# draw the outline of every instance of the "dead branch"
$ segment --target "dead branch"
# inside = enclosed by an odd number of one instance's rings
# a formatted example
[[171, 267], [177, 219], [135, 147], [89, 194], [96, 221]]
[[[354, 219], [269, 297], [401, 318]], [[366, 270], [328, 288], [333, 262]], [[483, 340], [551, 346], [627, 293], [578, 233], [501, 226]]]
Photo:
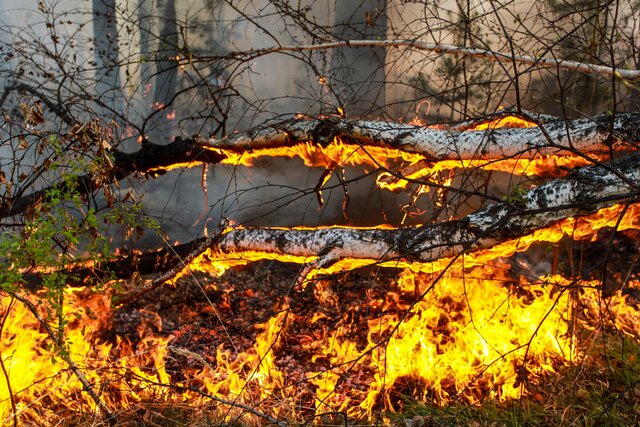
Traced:
[[142, 285], [119, 297], [117, 301], [119, 305], [124, 305], [132, 301], [158, 287], [177, 276], [180, 272], [184, 271], [195, 258], [205, 252], [210, 247], [214, 246], [220, 239], [224, 231], [224, 226], [221, 226], [215, 234], [210, 237], [204, 239], [200, 239], [198, 244], [194, 250], [185, 256], [180, 258], [178, 263], [173, 267], [159, 276], [152, 280], [144, 283]]
[[152, 173], [161, 174], [163, 168], [179, 163], [201, 162], [206, 163], [216, 163], [222, 160], [225, 156], [202, 148], [199, 144], [191, 139], [183, 140], [177, 137], [173, 142], [167, 145], [161, 145], [148, 142], [143, 143], [141, 149], [133, 153], [128, 153], [118, 150], [111, 150], [113, 166], [101, 172], [99, 176], [94, 174], [82, 175], [71, 181], [67, 180], [29, 194], [12, 199], [0, 205], [0, 219], [24, 213], [31, 207], [48, 200], [47, 194], [53, 190], [58, 190], [64, 192], [73, 189], [81, 194], [88, 194], [99, 189], [104, 185], [119, 181], [136, 172], [144, 174]]
[[299, 119], [266, 127], [250, 132], [236, 134], [224, 139], [209, 138], [200, 140], [202, 144], [210, 147], [241, 153], [250, 150], [293, 146], [300, 143], [312, 141], [323, 146], [330, 145], [334, 137], [364, 146], [380, 146], [423, 155], [429, 161], [478, 159], [490, 160], [519, 157], [531, 158], [537, 155], [577, 153], [608, 153], [612, 150], [632, 150], [640, 139], [640, 113], [620, 113], [615, 116], [601, 115], [592, 118], [567, 121], [560, 120], [550, 121], [539, 127], [500, 129], [489, 129], [481, 131], [438, 129], [399, 123], [368, 120], [345, 120], [338, 118], [330, 118], [309, 120]]
[[[207, 242], [207, 238], [200, 238], [184, 244], [180, 244], [150, 252], [142, 253], [137, 251], [127, 252], [121, 250], [119, 258], [94, 262], [89, 266], [82, 264], [65, 266], [66, 284], [72, 287], [89, 286], [111, 280], [128, 279], [136, 275], [144, 276], [171, 270], [182, 261], [187, 258], [205, 242]], [[24, 274], [23, 278], [27, 288], [33, 290], [41, 288], [44, 276], [41, 272], [32, 271]]]

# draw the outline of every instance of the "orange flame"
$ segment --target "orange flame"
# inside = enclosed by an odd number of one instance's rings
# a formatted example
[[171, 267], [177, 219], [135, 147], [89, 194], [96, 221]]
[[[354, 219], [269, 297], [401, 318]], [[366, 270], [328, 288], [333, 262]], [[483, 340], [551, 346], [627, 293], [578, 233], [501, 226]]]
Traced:
[[[577, 239], [594, 239], [601, 227], [639, 228], [640, 205], [631, 205], [620, 219], [623, 207], [615, 206], [586, 217], [569, 219], [516, 240], [507, 241], [490, 249], [448, 260], [419, 264], [402, 261], [384, 264], [404, 270], [397, 279], [396, 289], [383, 297], [371, 295], [362, 308], [374, 314], [365, 321], [364, 342], [353, 337], [354, 312], [347, 312], [332, 321], [317, 311], [312, 319], [300, 318], [285, 302], [265, 323], [255, 326], [258, 332], [251, 346], [241, 350], [219, 345], [211, 362], [201, 362], [197, 368], [184, 367], [181, 381], [173, 380], [165, 365], [175, 353], [198, 359], [197, 353], [172, 346], [172, 334], [162, 333], [162, 320], [153, 312], [140, 311], [146, 320], [138, 327], [136, 344], [120, 338], [106, 342], [102, 334], [113, 320], [109, 296], [69, 290], [64, 310], [71, 320], [66, 328], [70, 355], [110, 408], [131, 408], [146, 401], [201, 404], [207, 400], [195, 391], [170, 392], [172, 388], [197, 384], [205, 394], [291, 419], [302, 419], [307, 412], [346, 411], [349, 415], [359, 417], [384, 407], [397, 410], [402, 394], [443, 404], [457, 397], [473, 403], [488, 398], [504, 400], [526, 394], [525, 382], [546, 375], [579, 355], [569, 328], [572, 304], [569, 289], [577, 283], [555, 275], [532, 279], [511, 277], [508, 264], [498, 261], [537, 242], [556, 242], [565, 235]], [[94, 411], [96, 407], [61, 360], [52, 361], [46, 334], [24, 306], [4, 298], [1, 305], [7, 317], [0, 342], [0, 355], [6, 367], [20, 419], [53, 425], [65, 414]], [[597, 294], [594, 283], [585, 282], [583, 291], [576, 297], [596, 315], [605, 303], [619, 329], [638, 338], [640, 314], [619, 295], [604, 303]], [[255, 252], [228, 254], [208, 252], [192, 263], [190, 270], [200, 270], [219, 276], [228, 268], [260, 259], [277, 259], [284, 262], [309, 263], [314, 257], [294, 257]], [[301, 324], [313, 331], [302, 342], [300, 351], [310, 352], [309, 367], [293, 382], [286, 367], [287, 345], [293, 325]], [[6, 381], [0, 381], [0, 419], [6, 424], [13, 413]], [[376, 261], [346, 259], [309, 276], [351, 269]], [[336, 297], [322, 281], [313, 284], [320, 305], [331, 304]], [[302, 404], [295, 397], [312, 390], [313, 401]], [[440, 279], [433, 274], [448, 269]], [[228, 414], [240, 414], [227, 406]]]

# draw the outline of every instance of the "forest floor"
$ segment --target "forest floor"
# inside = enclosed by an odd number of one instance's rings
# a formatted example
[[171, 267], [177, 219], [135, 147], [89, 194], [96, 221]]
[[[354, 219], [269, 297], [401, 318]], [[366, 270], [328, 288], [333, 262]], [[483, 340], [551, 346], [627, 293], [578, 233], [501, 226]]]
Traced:
[[[420, 295], [396, 292], [397, 271], [393, 269], [366, 268], [319, 280], [302, 290], [295, 285], [300, 266], [275, 262], [257, 262], [243, 268], [231, 270], [219, 277], [200, 274], [181, 280], [175, 288], [160, 288], [114, 312], [110, 328], [103, 330], [104, 341], [127, 340], [134, 348], [141, 337], [141, 328], [151, 334], [169, 339], [165, 368], [173, 382], [200, 388], [202, 380], [186, 374], [217, 364], [216, 354], [222, 348], [235, 355], [249, 352], [270, 319], [286, 308], [286, 331], [277, 334], [271, 349], [277, 370], [282, 373], [284, 383], [290, 386], [292, 408], [281, 411], [279, 418], [287, 425], [392, 425], [408, 427], [453, 426], [475, 426], [594, 425], [626, 426], [640, 424], [640, 346], [637, 341], [614, 331], [602, 331], [599, 339], [591, 339], [580, 360], [530, 384], [520, 399], [502, 402], [489, 399], [480, 404], [471, 405], [459, 399], [444, 405], [421, 401], [426, 386], [419, 381], [409, 379], [393, 386], [388, 394], [387, 409], [380, 402], [373, 418], [348, 419], [341, 413], [319, 414], [314, 411], [314, 387], [308, 381], [308, 373], [325, 371], [331, 364], [328, 357], [318, 356], [317, 344], [328, 334], [348, 322], [350, 330], [344, 335], [363, 349], [367, 344], [368, 321], [402, 309], [413, 303]], [[246, 421], [242, 416], [221, 417], [220, 405], [214, 402], [196, 407], [180, 404], [144, 402], [135, 407], [124, 410], [119, 417], [119, 426], [245, 425]], [[358, 368], [357, 372], [349, 371], [336, 387], [335, 400], [364, 396], [375, 373], [371, 370]], [[629, 267], [629, 254], [636, 250], [636, 233], [628, 233], [614, 242], [617, 249], [608, 256], [609, 270], [637, 274], [635, 265]], [[589, 266], [602, 257], [602, 243], [596, 243], [570, 254]], [[609, 287], [620, 286], [620, 276], [596, 268], [591, 275], [609, 274]], [[256, 410], [263, 412], [277, 402], [257, 399]], [[270, 425], [269, 421], [253, 418], [252, 424]], [[568, 256], [560, 255], [560, 263], [572, 263]]]

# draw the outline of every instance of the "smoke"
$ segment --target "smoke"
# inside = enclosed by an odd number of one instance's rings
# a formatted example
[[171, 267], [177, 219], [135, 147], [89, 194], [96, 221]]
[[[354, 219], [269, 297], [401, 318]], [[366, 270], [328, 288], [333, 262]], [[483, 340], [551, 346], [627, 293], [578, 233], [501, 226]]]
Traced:
[[[211, 135], [218, 137], [300, 115], [336, 114], [340, 110], [365, 115], [383, 101], [380, 82], [385, 79], [379, 53], [347, 49], [299, 55], [271, 54], [240, 61], [224, 59], [224, 54], [279, 45], [311, 44], [316, 32], [334, 29], [345, 37], [369, 36], [372, 31], [384, 34], [384, 26], [371, 25], [370, 10], [362, 4], [348, 5], [326, 0], [304, 2], [300, 10], [290, 9], [288, 3], [261, 0], [233, 2], [142, 0], [136, 3], [106, 0], [41, 2], [31, 0], [16, 7], [14, 2], [0, 0], [6, 30], [0, 39], [5, 46], [25, 49], [4, 65], [5, 87], [14, 81], [45, 88], [45, 92], [81, 122], [97, 118], [112, 126], [117, 136], [116, 146], [127, 151], [137, 151], [141, 134], [155, 143], [170, 143], [176, 136]], [[156, 219], [169, 240], [187, 240], [201, 235], [225, 218], [239, 224], [268, 225], [372, 224], [399, 220], [384, 213], [395, 210], [405, 199], [375, 191], [374, 178], [357, 169], [348, 170], [350, 184], [345, 184], [336, 170], [321, 194], [315, 190], [323, 172], [320, 168], [307, 168], [298, 160], [264, 160], [254, 168], [215, 165], [208, 168], [204, 186], [201, 167], [172, 171], [155, 179], [133, 176], [118, 188], [121, 196], [133, 191], [144, 206], [144, 214]], [[0, 147], [3, 169], [15, 160], [15, 147]], [[54, 111], [45, 105], [46, 120], [61, 121]], [[33, 71], [39, 67], [51, 70], [55, 77]], [[100, 196], [94, 200], [100, 210], [108, 205]], [[123, 230], [112, 230], [115, 240], [126, 234]], [[145, 245], [158, 239], [145, 235], [141, 242]], [[298, 24], [305, 18], [312, 29]], [[58, 52], [48, 58], [44, 51]], [[212, 60], [192, 61], [203, 56]], [[27, 74], [15, 75], [22, 68]], [[38, 163], [34, 156], [28, 163]]]

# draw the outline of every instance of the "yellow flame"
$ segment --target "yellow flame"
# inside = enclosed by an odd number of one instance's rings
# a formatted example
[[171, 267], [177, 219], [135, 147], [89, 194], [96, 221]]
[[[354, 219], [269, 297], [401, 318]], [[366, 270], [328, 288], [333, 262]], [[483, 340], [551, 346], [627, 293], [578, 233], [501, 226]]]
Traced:
[[[597, 283], [572, 281], [556, 275], [533, 279], [514, 277], [508, 265], [499, 261], [540, 242], [556, 243], [565, 236], [575, 240], [595, 240], [600, 229], [614, 226], [620, 231], [640, 228], [640, 203], [628, 206], [613, 206], [584, 217], [570, 218], [522, 237], [497, 244], [490, 249], [427, 263], [417, 263], [404, 260], [345, 259], [306, 274], [320, 304], [330, 304], [335, 297], [327, 286], [311, 279], [372, 264], [402, 269], [394, 289], [383, 297], [368, 294], [361, 306], [332, 318], [315, 310], [309, 318], [294, 314], [285, 298], [265, 322], [254, 326], [258, 332], [246, 348], [238, 349], [229, 344], [221, 345], [208, 357], [171, 347], [173, 336], [163, 330], [162, 318], [150, 311], [138, 310], [142, 318], [132, 343], [122, 338], [107, 340], [105, 332], [115, 319], [109, 294], [94, 294], [89, 291], [68, 291], [63, 308], [69, 322], [65, 327], [69, 354], [108, 407], [116, 411], [125, 410], [146, 401], [202, 403], [208, 401], [198, 393], [183, 389], [180, 393], [168, 386], [196, 386], [211, 396], [255, 408], [277, 417], [305, 420], [303, 405], [311, 405], [316, 412], [344, 411], [357, 418], [383, 408], [396, 409], [405, 395], [442, 404], [459, 397], [473, 404], [487, 398], [502, 400], [526, 395], [525, 381], [544, 376], [578, 355], [570, 327], [576, 297], [586, 318], [598, 316], [606, 308], [608, 317], [622, 333], [640, 339], [640, 313], [619, 293], [606, 301], [597, 294]], [[96, 406], [59, 356], [50, 349], [51, 340], [36, 319], [23, 305], [4, 296], [0, 306], [5, 320], [0, 339], [0, 355], [8, 377], [0, 377], [0, 423], [10, 425], [13, 413], [12, 398], [21, 422], [47, 425], [60, 424], [62, 418], [97, 410]], [[404, 176], [422, 178], [456, 167], [482, 167], [526, 174], [531, 168], [562, 173], [563, 167], [572, 167], [585, 159], [548, 157], [523, 161], [439, 163], [423, 166], [424, 158], [380, 147], [366, 148], [334, 141], [331, 148], [302, 143], [293, 148], [273, 149], [228, 157], [228, 163], [250, 165], [252, 160], [263, 155], [299, 156], [310, 166], [332, 166], [348, 164], [371, 164], [381, 167], [415, 167]], [[209, 249], [188, 265], [173, 282], [195, 270], [221, 276], [227, 269], [260, 260], [274, 260], [309, 265], [317, 260], [316, 256], [304, 257], [257, 251], [226, 253]], [[203, 359], [196, 369], [184, 366], [178, 382], [165, 367], [174, 352]], [[303, 350], [309, 354], [309, 365], [293, 379], [287, 369], [287, 353]], [[310, 331], [299, 348], [287, 348], [287, 339], [298, 324]], [[368, 312], [360, 340], [353, 337], [355, 318]], [[243, 408], [223, 405], [218, 415], [243, 417]], [[391, 188], [404, 180], [382, 175], [379, 181]], [[313, 396], [304, 402], [297, 399], [303, 392]], [[508, 126], [503, 117], [491, 126]], [[580, 293], [568, 291], [579, 284], [584, 286]]]
[[537, 127], [536, 123], [519, 117], [510, 115], [505, 115], [507, 116], [500, 117], [493, 120], [475, 125], [470, 130], [477, 130], [477, 131], [489, 129], [510, 128], [522, 128]]

